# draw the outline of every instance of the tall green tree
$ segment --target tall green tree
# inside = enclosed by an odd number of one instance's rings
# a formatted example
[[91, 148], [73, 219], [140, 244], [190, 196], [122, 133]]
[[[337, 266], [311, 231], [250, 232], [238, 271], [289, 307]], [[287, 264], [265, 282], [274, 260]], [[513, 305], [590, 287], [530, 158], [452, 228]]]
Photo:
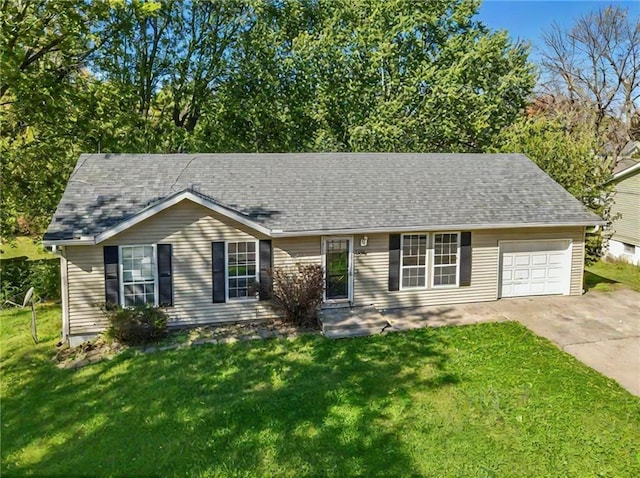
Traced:
[[210, 137], [215, 136], [217, 130], [218, 144], [212, 145], [216, 150], [231, 151], [303, 151], [312, 149], [312, 138], [317, 126], [311, 113], [316, 100], [317, 88], [317, 79], [312, 76], [311, 57], [298, 54], [297, 48], [301, 35], [318, 31], [324, 7], [316, 2], [258, 2], [250, 8], [249, 20], [238, 36], [238, 40], [231, 54], [230, 61], [233, 66], [228, 78], [209, 107], [204, 132]]
[[255, 18], [234, 51], [238, 59], [233, 78], [221, 99], [226, 118], [246, 127], [236, 134], [247, 136], [241, 144], [254, 146], [248, 150], [286, 150], [290, 149], [381, 151], [480, 151], [492, 144], [502, 128], [516, 119], [533, 87], [534, 77], [525, 45], [511, 42], [505, 32], [491, 32], [474, 18], [480, 2], [465, 0], [436, 0], [428, 2], [397, 0], [388, 2], [329, 0], [316, 2], [275, 2], [268, 8], [255, 9]]
[[501, 129], [515, 120], [524, 105], [534, 83], [532, 68], [527, 61], [527, 50], [524, 45], [512, 43], [505, 32], [491, 32], [475, 18], [480, 2], [466, 0], [419, 2], [399, 0], [391, 2], [332, 2], [331, 14], [325, 20], [320, 34], [309, 37], [305, 45], [313, 55], [319, 79], [318, 100], [314, 113], [324, 127], [317, 136], [319, 145], [327, 140], [343, 149], [393, 151], [481, 151], [492, 144]]
[[56, 205], [74, 163], [78, 150], [77, 143], [82, 134], [83, 125], [78, 122], [80, 98], [86, 78], [83, 68], [87, 59], [98, 46], [98, 42], [90, 35], [89, 29], [100, 9], [90, 2], [81, 0], [53, 2], [42, 0], [10, 0], [3, 2], [0, 17], [0, 142], [0, 154], [2, 158], [2, 213], [0, 225], [5, 235], [18, 231], [26, 233], [41, 231]]

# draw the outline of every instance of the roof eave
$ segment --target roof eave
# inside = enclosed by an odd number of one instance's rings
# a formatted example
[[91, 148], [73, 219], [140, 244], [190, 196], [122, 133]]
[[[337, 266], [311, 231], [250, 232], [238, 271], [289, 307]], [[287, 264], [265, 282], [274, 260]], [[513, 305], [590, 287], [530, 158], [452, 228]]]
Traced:
[[393, 227], [363, 228], [325, 229], [316, 230], [294, 231], [272, 230], [270, 235], [274, 238], [281, 238], [315, 236], [342, 235], [385, 233], [397, 233], [419, 231], [429, 232], [438, 231], [484, 230], [497, 229], [526, 228], [561, 227], [577, 227], [600, 226], [606, 225], [606, 221], [602, 220], [585, 221], [558, 223], [515, 223], [493, 224], [455, 224], [420, 226]]

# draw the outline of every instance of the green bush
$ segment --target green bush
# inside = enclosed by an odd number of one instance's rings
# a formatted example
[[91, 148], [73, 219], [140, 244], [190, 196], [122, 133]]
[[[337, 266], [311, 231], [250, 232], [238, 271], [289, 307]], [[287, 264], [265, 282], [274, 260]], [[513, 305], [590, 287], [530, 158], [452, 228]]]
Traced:
[[34, 287], [36, 295], [41, 299], [59, 301], [60, 299], [60, 263], [58, 258], [34, 260], [30, 260], [26, 257], [15, 257], [17, 258], [3, 259], [0, 260], [0, 300], [3, 302], [8, 299], [16, 302], [16, 297], [24, 294], [30, 287]]
[[154, 307], [147, 305], [142, 305], [131, 308], [115, 307], [103, 307], [103, 310], [109, 322], [109, 326], [107, 330], [107, 336], [120, 342], [125, 344], [134, 345], [143, 344], [159, 340], [167, 335], [167, 322], [168, 318], [165, 312], [160, 308]]

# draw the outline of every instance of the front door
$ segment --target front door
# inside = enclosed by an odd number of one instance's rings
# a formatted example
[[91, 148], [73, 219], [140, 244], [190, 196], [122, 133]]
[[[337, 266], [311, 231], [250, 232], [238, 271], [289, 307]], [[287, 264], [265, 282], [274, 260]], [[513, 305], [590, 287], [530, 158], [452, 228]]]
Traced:
[[352, 239], [343, 237], [336, 237], [332, 238], [325, 238], [324, 242], [325, 262], [325, 298], [327, 302], [349, 302], [351, 298]]

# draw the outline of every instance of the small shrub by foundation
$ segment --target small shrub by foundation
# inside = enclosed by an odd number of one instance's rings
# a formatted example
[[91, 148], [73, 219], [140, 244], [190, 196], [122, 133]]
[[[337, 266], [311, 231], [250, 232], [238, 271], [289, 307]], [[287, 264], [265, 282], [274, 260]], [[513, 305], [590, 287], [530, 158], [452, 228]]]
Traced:
[[110, 338], [129, 345], [139, 345], [157, 341], [163, 338], [167, 335], [167, 314], [160, 308], [154, 307], [147, 305], [141, 305], [132, 308], [114, 307], [103, 307], [103, 311], [108, 319], [109, 325], [106, 335]]
[[317, 329], [321, 326], [318, 316], [318, 308], [322, 302], [324, 289], [324, 276], [322, 267], [314, 264], [300, 265], [296, 267], [286, 267], [274, 269], [271, 274], [272, 278], [272, 305], [283, 317], [285, 321], [301, 327]]

